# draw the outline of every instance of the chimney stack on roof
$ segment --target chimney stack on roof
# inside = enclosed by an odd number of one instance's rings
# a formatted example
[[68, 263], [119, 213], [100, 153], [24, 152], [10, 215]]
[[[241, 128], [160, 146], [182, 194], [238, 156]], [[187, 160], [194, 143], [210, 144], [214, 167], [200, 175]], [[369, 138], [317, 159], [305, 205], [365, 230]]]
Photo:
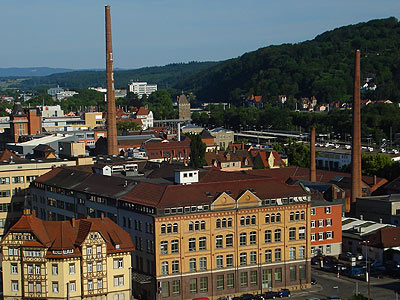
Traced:
[[362, 196], [361, 183], [361, 123], [360, 100], [360, 50], [356, 50], [355, 54], [354, 77], [353, 107], [352, 108], [353, 124], [352, 147], [351, 153], [352, 165], [352, 171], [351, 202], [355, 203], [357, 198]]
[[113, 63], [112, 40], [111, 29], [111, 25], [110, 6], [105, 6], [105, 13], [106, 35], [106, 65], [107, 87], [107, 151], [108, 155], [118, 155], [117, 140], [116, 117], [115, 97], [114, 84]]
[[310, 181], [315, 182], [316, 180], [316, 158], [315, 139], [316, 131], [314, 126], [311, 131], [310, 146]]

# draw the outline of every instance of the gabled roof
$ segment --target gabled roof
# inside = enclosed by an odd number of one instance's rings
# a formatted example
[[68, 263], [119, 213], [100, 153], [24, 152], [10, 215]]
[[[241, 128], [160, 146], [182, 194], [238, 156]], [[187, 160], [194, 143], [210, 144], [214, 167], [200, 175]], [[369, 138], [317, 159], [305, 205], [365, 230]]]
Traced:
[[145, 107], [141, 106], [143, 107], [140, 107], [136, 114], [137, 116], [144, 115], [148, 115], [150, 111]]
[[45, 152], [55, 152], [55, 150], [51, 147], [47, 145], [44, 144], [40, 144], [34, 148], [33, 149], [34, 151]]
[[32, 214], [24, 214], [8, 232], [30, 232], [39, 240], [40, 244], [24, 245], [22, 246], [40, 246], [50, 248], [46, 255], [49, 257], [60, 257], [60, 255], [51, 253], [54, 250], [67, 250], [74, 249], [74, 254], [62, 252], [63, 257], [68, 256], [79, 256], [81, 252], [80, 247], [90, 232], [99, 232], [105, 240], [107, 247], [107, 253], [133, 251], [134, 247], [129, 234], [110, 219], [106, 217], [98, 218], [94, 218], [66, 221], [44, 221], [36, 217], [34, 213]]
[[11, 115], [14, 116], [23, 117], [21, 116], [26, 116], [26, 115], [23, 108], [22, 107], [20, 102], [15, 102]]
[[28, 161], [25, 159], [20, 157], [16, 154], [7, 149], [1, 152], [0, 153], [0, 161]]

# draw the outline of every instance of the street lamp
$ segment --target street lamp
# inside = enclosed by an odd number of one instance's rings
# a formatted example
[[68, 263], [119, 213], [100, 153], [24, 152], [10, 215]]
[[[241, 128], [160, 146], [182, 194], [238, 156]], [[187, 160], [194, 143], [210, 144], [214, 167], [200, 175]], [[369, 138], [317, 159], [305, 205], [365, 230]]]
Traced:
[[370, 284], [369, 271], [368, 254], [368, 245], [369, 241], [368, 240], [364, 240], [363, 242], [365, 247], [366, 259], [366, 280], [368, 287], [368, 300], [370, 300]]

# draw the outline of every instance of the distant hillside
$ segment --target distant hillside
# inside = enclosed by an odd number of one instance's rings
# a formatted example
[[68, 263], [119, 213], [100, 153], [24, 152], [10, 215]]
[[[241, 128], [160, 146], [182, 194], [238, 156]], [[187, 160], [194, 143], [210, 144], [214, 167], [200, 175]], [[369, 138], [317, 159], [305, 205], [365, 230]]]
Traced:
[[370, 77], [377, 86], [376, 91], [364, 94], [364, 98], [400, 100], [400, 24], [396, 18], [392, 17], [343, 27], [323, 33], [312, 40], [294, 44], [285, 44], [278, 46], [269, 46], [220, 63], [209, 69], [193, 75], [178, 84], [177, 89], [194, 90], [199, 100], [238, 101], [241, 94], [251, 94], [262, 95], [267, 99], [275, 100], [278, 94], [285, 94], [293, 97], [307, 97], [316, 96], [319, 101], [347, 100], [352, 97], [353, 81], [352, 77], [354, 56], [355, 49], [361, 49], [361, 66], [362, 78]]
[[[130, 80], [136, 80], [145, 81], [158, 84], [160, 88], [170, 88], [176, 85], [180, 81], [194, 74], [214, 66], [217, 62], [192, 62], [188, 63], [184, 63], [170, 64], [165, 66], [149, 67], [131, 70], [115, 70], [115, 88], [126, 87]], [[65, 88], [86, 88], [92, 86], [106, 86], [106, 76], [105, 71], [78, 71], [54, 74], [47, 76], [30, 78], [23, 81], [15, 87], [27, 90], [42, 88], [46, 88], [58, 85]]]
[[53, 74], [72, 71], [71, 69], [59, 68], [38, 67], [20, 68], [13, 67], [11, 68], [0, 68], [0, 77], [22, 77], [45, 76]]

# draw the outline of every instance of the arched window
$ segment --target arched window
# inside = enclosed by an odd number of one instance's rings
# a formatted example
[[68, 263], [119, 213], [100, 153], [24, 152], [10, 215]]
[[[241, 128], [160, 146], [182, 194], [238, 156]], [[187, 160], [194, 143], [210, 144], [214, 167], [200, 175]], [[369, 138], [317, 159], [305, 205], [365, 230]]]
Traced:
[[222, 221], [222, 228], [226, 228], [227, 226], [227, 222], [226, 218], [223, 218]]
[[190, 260], [189, 258], [189, 271], [192, 272], [196, 272], [196, 260], [195, 258], [191, 258]]
[[167, 233], [171, 233], [172, 231], [172, 224], [168, 224], [167, 227]]
[[281, 215], [282, 214], [278, 213], [276, 215], [276, 223], [280, 223], [281, 221]]
[[199, 240], [199, 250], [206, 250], [206, 237], [200, 237]]
[[271, 223], [275, 223], [275, 214], [271, 214]]
[[231, 228], [232, 226], [232, 218], [228, 218], [228, 220], [227, 224], [228, 228]]
[[294, 212], [291, 212], [290, 215], [290, 221], [294, 221]]
[[197, 232], [200, 228], [200, 224], [199, 221], [195, 221], [195, 229]]
[[247, 234], [245, 233], [240, 233], [240, 246], [245, 246], [247, 243]]
[[161, 271], [162, 275], [168, 275], [168, 268], [169, 270], [168, 266], [168, 262], [162, 262], [161, 265]]
[[222, 220], [218, 219], [216, 221], [216, 228], [221, 228], [221, 221]]
[[165, 234], [166, 232], [166, 226], [167, 225], [163, 224], [161, 226], [161, 234]]
[[274, 233], [274, 241], [276, 242], [280, 242], [281, 240], [281, 229], [276, 229]]
[[301, 211], [301, 220], [305, 220], [305, 212], [303, 211]]
[[201, 230], [205, 230], [206, 228], [206, 223], [203, 219], [200, 223], [200, 228]]
[[246, 225], [250, 225], [250, 216], [247, 216], [246, 219]]
[[256, 225], [256, 217], [254, 214], [251, 218], [251, 223], [252, 225]]
[[173, 231], [174, 233], [178, 233], [178, 225], [179, 224], [175, 223], [173, 225]]
[[223, 236], [221, 235], [217, 235], [216, 238], [216, 248], [221, 249], [219, 248], [223, 248]]
[[271, 215], [267, 214], [265, 216], [265, 223], [268, 224], [270, 223], [270, 216]]
[[245, 218], [243, 215], [240, 219], [240, 225], [243, 226], [245, 225]]
[[296, 217], [295, 218], [297, 222], [300, 218], [300, 214], [298, 210], [296, 213]]
[[193, 231], [194, 229], [194, 225], [192, 221], [190, 221], [189, 224], [189, 231]]
[[265, 233], [265, 243], [270, 243], [272, 240], [272, 234], [271, 230], [266, 230]]

